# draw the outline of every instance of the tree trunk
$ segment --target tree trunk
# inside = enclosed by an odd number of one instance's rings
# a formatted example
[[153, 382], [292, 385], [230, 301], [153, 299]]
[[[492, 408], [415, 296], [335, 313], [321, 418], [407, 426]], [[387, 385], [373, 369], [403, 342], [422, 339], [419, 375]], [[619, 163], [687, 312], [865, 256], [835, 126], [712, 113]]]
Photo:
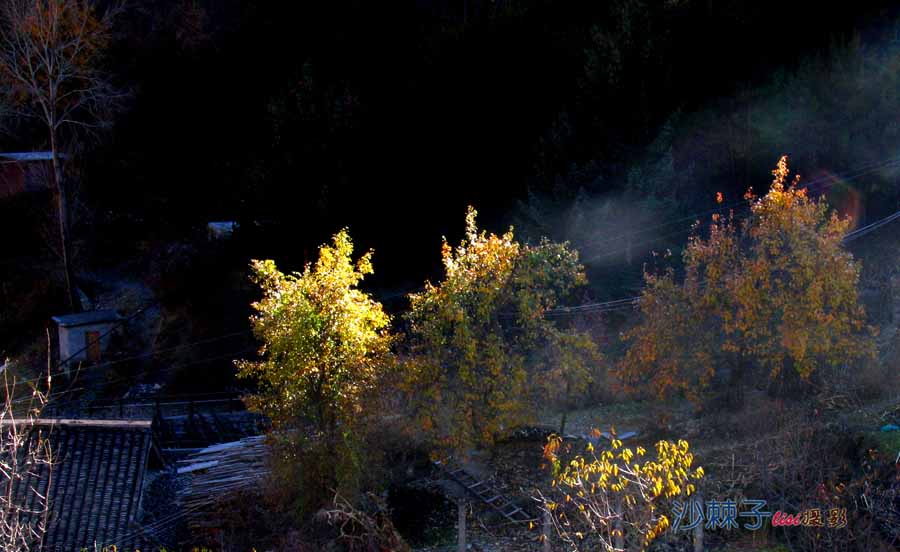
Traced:
[[745, 380], [743, 372], [745, 368], [743, 349], [737, 353], [735, 361], [732, 365], [732, 371], [729, 378], [728, 384], [728, 388], [726, 392], [730, 403], [735, 407], [739, 405], [743, 404], [744, 394], [743, 384]]
[[60, 242], [60, 250], [65, 278], [66, 290], [70, 309], [74, 312], [79, 312], [83, 309], [76, 290], [74, 272], [71, 261], [68, 200], [57, 150], [56, 132], [51, 130], [50, 134], [52, 166], [54, 178], [57, 214]]
[[613, 542], [614, 540], [614, 547], [616, 551], [625, 551], [624, 525], [623, 514], [623, 509], [620, 497], [616, 499], [615, 508], [614, 535]]
[[564, 435], [567, 420], [567, 416], [570, 402], [571, 386], [570, 382], [567, 380], [566, 385], [565, 397], [563, 407], [563, 411], [560, 424], [559, 433], [560, 437]]

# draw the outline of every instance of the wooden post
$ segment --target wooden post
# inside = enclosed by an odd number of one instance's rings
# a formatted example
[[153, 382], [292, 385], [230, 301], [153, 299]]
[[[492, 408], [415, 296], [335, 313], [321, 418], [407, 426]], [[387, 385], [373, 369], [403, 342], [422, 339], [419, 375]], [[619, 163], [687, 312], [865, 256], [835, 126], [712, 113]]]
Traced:
[[[702, 521], [695, 526], [693, 533], [693, 538], [694, 552], [703, 552], [704, 548], [704, 530], [703, 523]], [[694, 498], [702, 504], [702, 499], [699, 493]], [[685, 507], [693, 507], [689, 501]]]
[[458, 508], [458, 552], [466, 552], [466, 503], [465, 498], [459, 498], [457, 502]]
[[545, 508], [543, 511], [543, 552], [551, 552], [551, 547], [550, 540], [551, 538], [552, 524], [549, 510]]
[[703, 524], [701, 523], [694, 528], [693, 536], [694, 542], [694, 552], [704, 552], [704, 533]]

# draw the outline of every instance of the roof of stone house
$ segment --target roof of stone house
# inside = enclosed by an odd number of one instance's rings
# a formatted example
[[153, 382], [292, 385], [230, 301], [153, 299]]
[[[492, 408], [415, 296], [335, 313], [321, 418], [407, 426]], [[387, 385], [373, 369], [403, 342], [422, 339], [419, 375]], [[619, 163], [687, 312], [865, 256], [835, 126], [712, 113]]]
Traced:
[[144, 478], [152, 446], [151, 422], [140, 420], [93, 420], [43, 419], [38, 421], [32, 432], [32, 441], [41, 435], [52, 451], [52, 467], [37, 463], [13, 488], [17, 502], [30, 510], [41, 504], [37, 494], [48, 496], [49, 512], [43, 550], [70, 551], [115, 544], [121, 549], [139, 546], [136, 540], [142, 533], [137, 523], [140, 510]]
[[73, 327], [85, 325], [111, 322], [115, 322], [122, 319], [121, 315], [115, 310], [109, 309], [103, 310], [89, 311], [66, 315], [55, 316], [51, 318], [61, 327]]

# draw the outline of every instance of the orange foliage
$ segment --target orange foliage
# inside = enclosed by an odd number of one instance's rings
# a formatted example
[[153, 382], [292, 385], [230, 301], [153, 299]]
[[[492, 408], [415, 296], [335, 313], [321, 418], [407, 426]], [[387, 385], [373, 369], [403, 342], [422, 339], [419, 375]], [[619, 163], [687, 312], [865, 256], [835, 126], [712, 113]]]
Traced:
[[865, 326], [863, 309], [858, 300], [859, 265], [841, 243], [850, 221], [830, 211], [824, 200], [810, 198], [805, 189], [799, 188], [799, 175], [789, 184], [787, 158], [782, 156], [773, 172], [774, 178], [768, 194], [758, 199], [749, 190], [745, 196], [751, 204], [751, 216], [739, 226], [733, 215], [713, 218], [708, 237], [692, 236], [684, 254], [686, 269], [684, 282], [677, 284], [672, 269], [659, 274], [645, 274], [646, 286], [640, 301], [641, 322], [623, 336], [631, 345], [617, 372], [632, 390], [646, 384], [660, 396], [678, 391], [696, 401], [721, 369], [727, 370], [731, 383], [740, 381], [746, 372], [762, 368], [774, 379], [788, 366], [803, 379], [809, 379], [820, 366], [843, 366], [872, 354], [871, 329]]

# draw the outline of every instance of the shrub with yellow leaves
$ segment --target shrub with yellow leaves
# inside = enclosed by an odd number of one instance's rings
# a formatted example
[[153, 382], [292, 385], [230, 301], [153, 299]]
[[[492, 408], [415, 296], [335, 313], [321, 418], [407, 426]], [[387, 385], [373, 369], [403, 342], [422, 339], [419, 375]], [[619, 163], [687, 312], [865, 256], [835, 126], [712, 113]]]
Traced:
[[547, 311], [557, 307], [567, 295], [587, 281], [576, 252], [566, 244], [543, 240], [537, 244], [518, 243], [511, 229], [500, 236], [477, 228], [475, 210], [470, 207], [466, 216], [466, 233], [456, 248], [444, 241], [442, 252], [444, 278], [436, 284], [427, 282], [423, 291], [410, 295], [409, 329], [405, 367], [407, 396], [425, 435], [442, 452], [463, 453], [475, 447], [489, 448], [499, 435], [532, 420], [537, 406], [556, 400], [562, 401], [586, 390], [594, 369], [603, 359], [590, 335], [577, 329], [561, 327], [544, 317]]
[[249, 408], [267, 416], [272, 422], [277, 450], [274, 474], [281, 482], [278, 490], [287, 492], [299, 489], [304, 511], [314, 511], [332, 497], [336, 488], [346, 496], [352, 496], [364, 471], [372, 468], [373, 462], [361, 451], [375, 411], [367, 407], [394, 364], [390, 319], [380, 303], [359, 287], [363, 279], [373, 272], [371, 251], [355, 259], [353, 243], [347, 230], [340, 230], [330, 243], [320, 247], [318, 261], [305, 267], [302, 272], [282, 273], [271, 260], [252, 262], [253, 279], [259, 286], [262, 297], [251, 305], [255, 313], [251, 319], [253, 330], [261, 344], [258, 360], [244, 360], [236, 363], [239, 377], [255, 381], [258, 392], [245, 398]]
[[551, 466], [554, 475], [547, 495], [539, 491], [539, 499], [548, 513], [561, 539], [575, 549], [630, 550], [643, 550], [669, 527], [670, 519], [667, 513], [672, 501], [690, 496], [695, 490], [695, 482], [705, 476], [702, 467], [693, 467], [694, 458], [686, 440], [656, 442], [656, 456], [651, 459], [644, 447], [625, 448], [612, 429], [609, 449], [597, 450], [589, 442], [583, 455], [578, 455], [564, 463], [559, 456], [563, 440], [555, 435], [550, 437], [543, 453]]

